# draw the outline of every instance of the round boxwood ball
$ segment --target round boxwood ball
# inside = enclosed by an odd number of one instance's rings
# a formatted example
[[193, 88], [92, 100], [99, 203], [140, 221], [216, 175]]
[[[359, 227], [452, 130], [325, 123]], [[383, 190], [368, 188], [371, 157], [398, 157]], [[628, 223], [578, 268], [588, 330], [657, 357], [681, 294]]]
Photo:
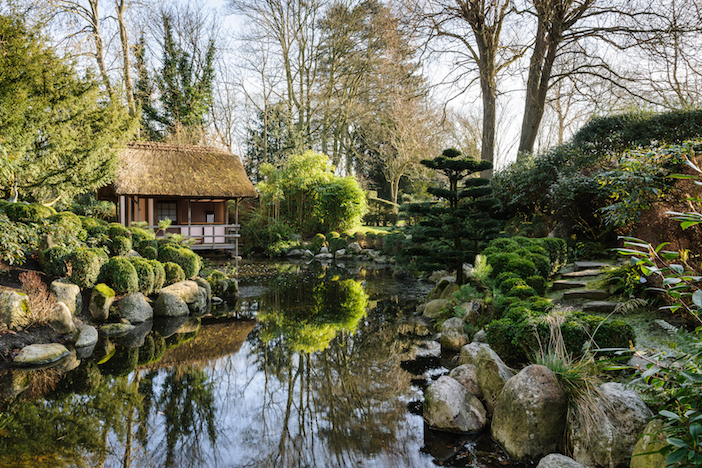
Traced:
[[108, 285], [118, 294], [124, 294], [139, 291], [139, 278], [136, 270], [129, 258], [118, 256], [110, 258], [103, 266], [100, 273], [100, 280]]
[[182, 268], [178, 264], [171, 262], [164, 262], [163, 265], [165, 273], [165, 285], [170, 285], [177, 282], [185, 280], [185, 275]]

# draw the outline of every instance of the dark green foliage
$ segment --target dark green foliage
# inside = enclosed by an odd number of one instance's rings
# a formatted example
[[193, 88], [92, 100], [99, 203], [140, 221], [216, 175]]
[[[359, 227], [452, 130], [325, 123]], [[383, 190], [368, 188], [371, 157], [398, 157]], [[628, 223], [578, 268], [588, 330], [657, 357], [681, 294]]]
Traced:
[[137, 245], [143, 241], [150, 240], [155, 240], [155, 235], [153, 231], [144, 229], [137, 227], [132, 226], [127, 229], [130, 233], [134, 244]]
[[116, 214], [116, 207], [114, 203], [104, 200], [96, 200], [94, 193], [86, 193], [75, 196], [70, 205], [70, 210], [78, 215], [82, 217], [88, 217], [104, 223], [114, 218]]
[[318, 253], [320, 249], [324, 246], [326, 242], [326, 238], [323, 234], [319, 233], [317, 233], [310, 242], [308, 246], [309, 250], [310, 250], [314, 253]]
[[157, 248], [152, 245], [148, 244], [139, 249], [138, 251], [142, 257], [146, 258], [147, 259], [154, 260], [158, 258], [158, 253]]
[[72, 231], [79, 237], [85, 238], [85, 236], [80, 236], [77, 232], [84, 230], [82, 221], [79, 216], [71, 212], [60, 212], [48, 218], [49, 222], [55, 224], [59, 224]]
[[43, 253], [44, 263], [44, 271], [47, 275], [55, 277], [64, 277], [67, 273], [67, 268], [66, 263], [68, 255], [71, 253], [70, 249], [61, 245], [47, 248]]
[[139, 278], [136, 270], [129, 258], [118, 256], [111, 258], [102, 266], [99, 277], [99, 281], [103, 282], [109, 286], [118, 294], [126, 294], [139, 291]]
[[564, 239], [553, 237], [547, 237], [543, 238], [539, 238], [538, 240], [548, 253], [551, 266], [551, 270], [548, 276], [551, 276], [559, 270], [567, 263], [568, 251], [567, 244]]
[[[527, 284], [524, 279], [513, 275], [507, 272], [501, 274], [505, 280], [498, 283], [498, 287], [503, 293], [507, 293], [509, 291], [514, 287], [520, 285], [525, 285]], [[505, 274], [509, 275], [508, 277], [504, 277]]]
[[516, 297], [521, 299], [525, 299], [530, 297], [537, 296], [536, 291], [531, 287], [525, 284], [517, 284], [510, 289], [506, 294], [507, 296], [512, 297]]
[[138, 361], [138, 365], [144, 365], [149, 363], [154, 360], [154, 354], [156, 348], [153, 335], [150, 334], [145, 337], [144, 344], [139, 348]]
[[155, 276], [154, 269], [149, 260], [138, 257], [128, 257], [135, 269], [138, 277], [138, 287], [140, 292], [146, 296], [150, 295], [154, 292]]
[[182, 268], [178, 264], [171, 262], [164, 262], [163, 265], [165, 273], [165, 286], [167, 286], [177, 282], [185, 280], [185, 274]]
[[329, 251], [331, 252], [335, 252], [338, 250], [344, 249], [348, 246], [345, 240], [339, 237], [333, 237], [328, 241], [329, 247]]
[[28, 204], [20, 203], [9, 203], [4, 206], [4, 211], [10, 220], [15, 222], [32, 223], [37, 223], [56, 214], [56, 212], [53, 208], [37, 203]]
[[88, 235], [93, 236], [100, 234], [107, 234], [108, 223], [94, 218], [84, 216], [80, 216], [81, 223], [83, 228], [88, 232]]
[[338, 232], [334, 231], [330, 231], [324, 236], [329, 240], [333, 238], [340, 238], [341, 236]]
[[128, 237], [116, 236], [109, 240], [110, 251], [111, 255], [116, 256], [124, 256], [128, 254], [132, 249], [132, 240]]
[[427, 191], [442, 201], [431, 203], [410, 204], [407, 208], [408, 213], [419, 220], [418, 225], [412, 232], [412, 243], [408, 251], [417, 267], [423, 271], [448, 267], [456, 271], [458, 285], [463, 284], [464, 278], [462, 265], [466, 262], [473, 262], [483, 243], [499, 235], [500, 223], [494, 219], [497, 212], [498, 203], [491, 195], [491, 190], [486, 180], [468, 177], [473, 174], [492, 167], [491, 163], [464, 157], [457, 149], [449, 148], [435, 159], [420, 161], [424, 166], [437, 171], [446, 176], [449, 182], [448, 187], [433, 187]]
[[139, 356], [139, 348], [130, 348], [130, 349], [119, 347], [111, 358], [105, 363], [99, 366], [100, 369], [103, 375], [117, 377], [125, 377], [135, 370], [138, 364]]
[[39, 240], [36, 230], [33, 225], [29, 225], [22, 223], [14, 223], [10, 221], [4, 213], [0, 213], [0, 261], [4, 261], [10, 264], [22, 264], [34, 249]]
[[160, 249], [158, 258], [162, 263], [171, 262], [178, 264], [182, 269], [186, 278], [191, 278], [197, 275], [201, 268], [201, 261], [199, 256], [189, 248], [175, 245], [166, 245]]
[[526, 284], [533, 288], [539, 296], [545, 295], [547, 286], [547, 280], [542, 276], [531, 276], [526, 279]]
[[537, 273], [534, 263], [527, 259], [522, 257], [514, 252], [507, 252], [488, 255], [487, 258], [488, 263], [493, 267], [492, 275], [497, 277], [500, 273], [509, 272], [524, 279]]
[[317, 195], [317, 202], [315, 208], [315, 215], [317, 223], [317, 228], [322, 230], [337, 229], [342, 230], [352, 227], [358, 223], [367, 209], [366, 198], [356, 179], [352, 177], [337, 178], [316, 187]]
[[162, 263], [157, 260], [153, 259], [147, 259], [152, 268], [154, 273], [153, 293], [159, 293], [166, 281], [166, 275], [164, 267]]
[[72, 251], [65, 256], [65, 262], [70, 265], [70, 280], [82, 288], [91, 288], [96, 284], [102, 265], [108, 261], [107, 256], [102, 249], [92, 248], [79, 248]]

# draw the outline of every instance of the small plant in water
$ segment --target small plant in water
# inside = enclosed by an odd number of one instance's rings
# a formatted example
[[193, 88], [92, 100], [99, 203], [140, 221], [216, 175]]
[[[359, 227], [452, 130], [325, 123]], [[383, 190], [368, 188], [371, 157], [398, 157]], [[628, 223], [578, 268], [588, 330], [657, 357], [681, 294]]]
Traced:
[[57, 302], [54, 294], [49, 291], [46, 285], [41, 279], [39, 275], [36, 271], [27, 271], [19, 275], [19, 279], [22, 285], [21, 290], [28, 296], [29, 316], [29, 321], [28, 326], [35, 324], [42, 324], [48, 321], [56, 306]]

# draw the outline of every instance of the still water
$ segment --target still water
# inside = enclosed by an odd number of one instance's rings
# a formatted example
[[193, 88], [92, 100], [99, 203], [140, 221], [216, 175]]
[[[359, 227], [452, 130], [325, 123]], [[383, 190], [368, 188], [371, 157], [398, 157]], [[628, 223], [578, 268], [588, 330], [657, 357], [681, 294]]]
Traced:
[[419, 299], [425, 296], [431, 285], [413, 280], [395, 280], [389, 270], [312, 265], [276, 264], [245, 265], [245, 270], [266, 272], [241, 278], [239, 300], [212, 311], [211, 315], [187, 322], [147, 324], [141, 336], [112, 343], [101, 341], [91, 356], [42, 371], [13, 371], [0, 378], [0, 466], [203, 467], [415, 467], [452, 466], [489, 468], [515, 466], [487, 436], [451, 436], [426, 429], [421, 416], [422, 391], [432, 379], [446, 372], [450, 357], [414, 359], [427, 339], [406, 331]]

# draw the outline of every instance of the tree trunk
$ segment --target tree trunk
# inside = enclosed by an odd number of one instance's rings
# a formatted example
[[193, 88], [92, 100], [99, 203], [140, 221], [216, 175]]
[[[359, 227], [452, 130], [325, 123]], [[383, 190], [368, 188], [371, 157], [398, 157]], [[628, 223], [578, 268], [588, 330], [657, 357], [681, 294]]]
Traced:
[[124, 17], [124, 13], [126, 9], [126, 5], [125, 0], [116, 0], [115, 5], [117, 10], [121, 45], [122, 45], [123, 59], [123, 72], [129, 115], [133, 118], [136, 114], [136, 108], [133, 88], [130, 70], [130, 59], [129, 53], [130, 49]]

